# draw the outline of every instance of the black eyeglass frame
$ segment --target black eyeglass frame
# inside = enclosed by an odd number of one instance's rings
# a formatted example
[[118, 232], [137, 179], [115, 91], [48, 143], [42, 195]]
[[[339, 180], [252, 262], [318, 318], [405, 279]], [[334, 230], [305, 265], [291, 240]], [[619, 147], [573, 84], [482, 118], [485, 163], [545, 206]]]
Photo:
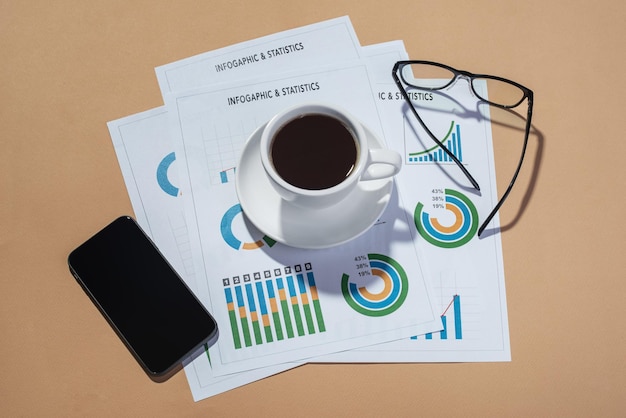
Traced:
[[[483, 74], [476, 74], [463, 70], [458, 70], [447, 65], [431, 61], [417, 60], [403, 60], [395, 63], [392, 72], [393, 79], [412, 112], [422, 126], [432, 139], [461, 170], [476, 190], [480, 190], [479, 184], [460, 161], [431, 131], [424, 122], [413, 105], [402, 83], [403, 82], [409, 86], [428, 91], [437, 91], [445, 89], [454, 83], [460, 78], [464, 77], [468, 79], [470, 88], [475, 96], [484, 102], [499, 108], [507, 110], [517, 107], [527, 99], [528, 105], [523, 145], [519, 161], [510, 182], [502, 196], [478, 229], [478, 237], [482, 234], [509, 195], [518, 176], [522, 166], [526, 151], [531, 127], [534, 94], [532, 90], [514, 81], [502, 77]], [[434, 87], [418, 86], [406, 80], [403, 76], [402, 69], [408, 65], [419, 64], [436, 66], [447, 70], [454, 75], [449, 82], [442, 86]], [[510, 84], [518, 88], [523, 92], [523, 96], [516, 103], [504, 105], [484, 98], [474, 87], [473, 82], [478, 79], [489, 79]]]

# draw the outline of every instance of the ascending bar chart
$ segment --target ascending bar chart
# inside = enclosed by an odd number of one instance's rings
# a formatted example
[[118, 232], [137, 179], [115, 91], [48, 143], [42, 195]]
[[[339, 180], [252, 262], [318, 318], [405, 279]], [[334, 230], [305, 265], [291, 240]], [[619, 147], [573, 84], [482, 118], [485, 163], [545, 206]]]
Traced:
[[312, 265], [308, 264], [287, 267], [223, 279], [224, 293], [228, 311], [233, 342], [235, 349], [240, 349], [251, 346], [278, 342], [282, 340], [301, 337], [326, 331], [321, 305], [318, 296]]
[[[419, 152], [409, 152], [407, 158], [408, 163], [422, 163], [445, 162], [453, 162], [452, 158], [439, 146], [435, 144], [435, 146]], [[456, 157], [459, 161], [463, 162], [463, 154], [461, 134], [461, 127], [452, 120], [448, 131], [444, 138], [440, 140], [447, 150]]]
[[433, 340], [436, 335], [438, 339], [443, 340], [452, 339], [461, 340], [463, 336], [461, 313], [461, 300], [460, 295], [455, 294], [441, 316], [443, 329], [437, 333], [426, 333], [423, 337], [414, 336], [410, 338], [414, 340], [419, 339]]

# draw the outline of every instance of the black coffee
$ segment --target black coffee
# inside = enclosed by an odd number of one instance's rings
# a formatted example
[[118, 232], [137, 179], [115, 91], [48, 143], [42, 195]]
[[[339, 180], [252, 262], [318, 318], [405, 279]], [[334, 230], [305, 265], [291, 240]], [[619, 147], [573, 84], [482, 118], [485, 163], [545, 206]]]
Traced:
[[270, 152], [273, 165], [280, 176], [289, 183], [297, 187], [310, 190], [319, 190], [329, 188], [339, 184], [352, 172], [357, 159], [357, 146], [352, 133], [341, 121], [329, 116], [321, 114], [307, 114], [288, 122], [277, 131], [272, 143]]

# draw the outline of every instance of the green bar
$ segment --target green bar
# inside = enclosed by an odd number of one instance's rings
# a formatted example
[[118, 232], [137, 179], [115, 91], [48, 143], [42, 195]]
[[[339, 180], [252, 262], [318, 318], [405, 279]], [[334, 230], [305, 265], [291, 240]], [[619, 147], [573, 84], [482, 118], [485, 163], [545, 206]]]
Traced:
[[285, 290], [283, 286], [283, 282], [281, 278], [277, 278], [277, 286], [279, 290], [279, 297], [284, 319], [288, 338], [292, 338], [294, 337], [292, 321], [291, 320], [286, 299], [287, 298], [283, 299], [280, 294], [281, 293], [285, 296]]
[[270, 310], [272, 310], [272, 316], [274, 320], [274, 324], [276, 329], [277, 339], [279, 340], [283, 340], [283, 335], [280, 317], [278, 313], [273, 311], [271, 305], [276, 305], [276, 309], [278, 309], [277, 296], [274, 291], [273, 282], [270, 280], [266, 280], [266, 286], [267, 292], [270, 299]]
[[309, 303], [310, 296], [307, 294], [307, 290], [304, 281], [304, 277], [302, 274], [298, 274], [297, 277], [299, 291], [303, 301], [303, 307], [308, 330], [309, 334], [314, 334], [315, 330], [311, 313], [311, 309]]
[[241, 341], [239, 335], [236, 319], [236, 316], [234, 302], [232, 294], [232, 290], [229, 288], [224, 289], [227, 304], [229, 307], [229, 317], [235, 348], [237, 349], [241, 348]]
[[315, 330], [311, 313], [310, 305], [308, 304], [304, 304], [303, 307], [305, 315], [305, 317], [309, 334], [314, 334]]
[[266, 339], [267, 342], [272, 342], [273, 340], [271, 331], [271, 327], [269, 323], [269, 314], [268, 307], [266, 302], [262, 282], [255, 282], [256, 293], [257, 299], [260, 312], [260, 324], [264, 327]]
[[[259, 316], [260, 314], [259, 309], [256, 305], [254, 299], [254, 295], [251, 284], [247, 283], [245, 287], [247, 299], [247, 305], [250, 311], [251, 316], [251, 320], [254, 333], [255, 339], [256, 344], [263, 344], [259, 322]], [[256, 316], [256, 319], [253, 317]]]
[[256, 344], [262, 344], [263, 342], [261, 334], [260, 326], [258, 321], [252, 321], [253, 329], [255, 337], [255, 340]]
[[[244, 338], [244, 342], [247, 348], [252, 345], [251, 342], [249, 325], [245, 316], [241, 316], [240, 321], [243, 333]], [[237, 309], [239, 310], [245, 306], [244, 301], [243, 294], [241, 286], [236, 286], [235, 291], [237, 303]]]
[[292, 304], [292, 309], [296, 323], [298, 333], [299, 337], [304, 335], [304, 327], [302, 322], [302, 318], [297, 301], [293, 303], [293, 298], [297, 298], [294, 285], [292, 275], [287, 277], [290, 297], [292, 298], [291, 306]]
[[317, 323], [318, 321], [318, 327], [320, 332], [326, 332], [324, 320], [321, 311], [321, 306], [319, 300], [315, 299], [314, 298], [313, 303], [314, 309], [316, 313]]
[[278, 341], [279, 340], [283, 340], [284, 338], [281, 325], [280, 318], [278, 312], [273, 312], [272, 315], [273, 315], [274, 323], [276, 327], [276, 332]]
[[205, 352], [210, 365], [211, 365], [211, 360], [209, 351], [209, 347], [208, 344], [204, 344]]
[[314, 310], [315, 311], [318, 324], [319, 332], [325, 332], [325, 324], [324, 322], [320, 303], [318, 299], [317, 291], [314, 279], [314, 276], [312, 272], [308, 272], [307, 275], [309, 285], [309, 289], [311, 290], [312, 299]]
[[293, 329], [293, 325], [289, 314], [288, 305], [286, 301], [281, 301], [281, 307], [283, 312], [288, 338], [293, 338], [294, 336]]
[[241, 342], [239, 334], [236, 320], [236, 316], [234, 311], [229, 311], [229, 316], [234, 343], [236, 349], [238, 349], [242, 348]]
[[241, 318], [240, 320], [244, 336], [244, 340], [246, 347], [251, 347], [252, 343], [250, 336], [250, 331], [248, 323], [246, 319], [247, 318]]

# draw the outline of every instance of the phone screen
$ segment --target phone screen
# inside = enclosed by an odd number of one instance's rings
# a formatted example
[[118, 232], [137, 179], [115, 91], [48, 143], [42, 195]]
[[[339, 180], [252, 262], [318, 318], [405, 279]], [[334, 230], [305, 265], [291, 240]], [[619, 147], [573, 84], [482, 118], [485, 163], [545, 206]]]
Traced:
[[214, 320], [138, 225], [131, 217], [124, 216], [117, 219], [73, 251], [67, 259], [72, 273], [147, 373], [154, 376], [161, 376], [172, 370], [194, 351], [204, 344], [212, 345], [217, 338], [217, 326]]

